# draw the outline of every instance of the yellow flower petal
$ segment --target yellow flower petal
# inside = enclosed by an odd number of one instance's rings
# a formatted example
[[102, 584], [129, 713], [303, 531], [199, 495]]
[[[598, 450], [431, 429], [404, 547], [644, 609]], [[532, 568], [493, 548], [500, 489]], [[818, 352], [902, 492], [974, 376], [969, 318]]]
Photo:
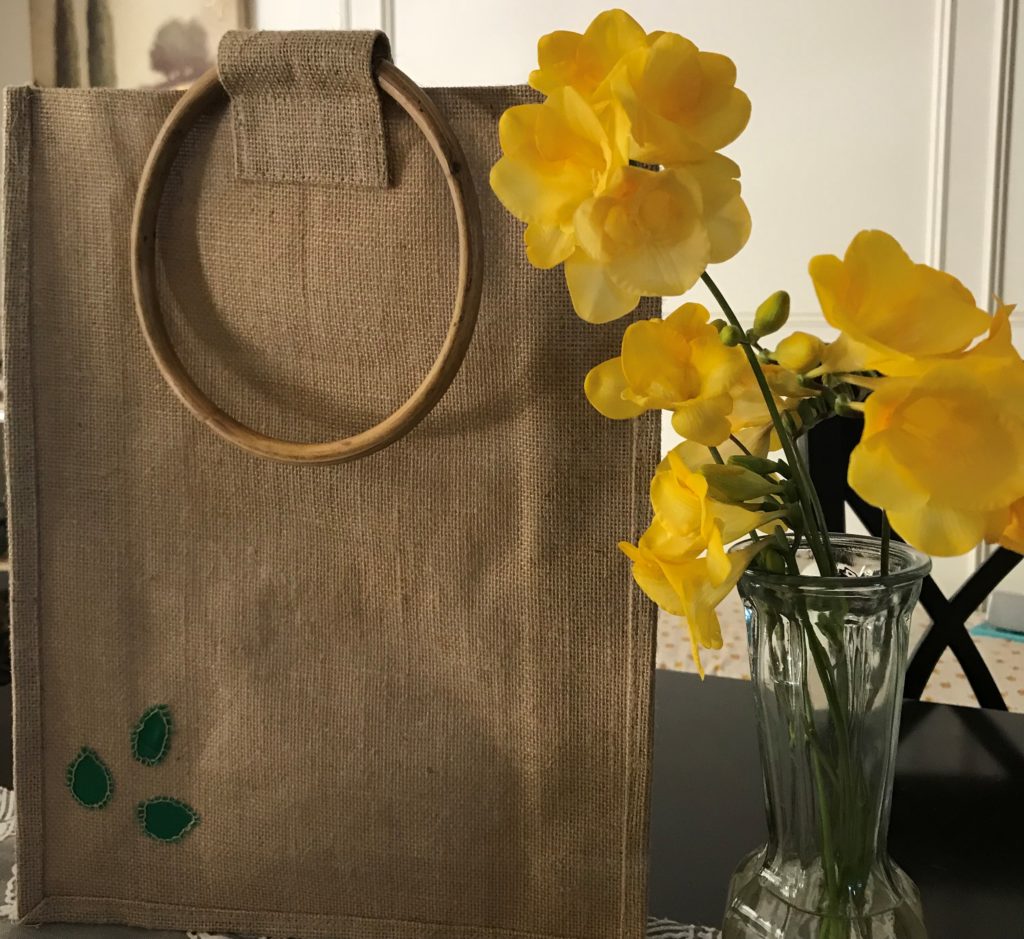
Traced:
[[996, 383], [988, 390], [963, 368], [947, 365], [934, 369], [920, 379], [890, 379], [879, 384], [866, 403], [863, 442], [874, 452], [883, 451], [914, 480], [914, 486], [942, 504], [964, 508], [990, 510], [1009, 503], [1024, 486], [1022, 429], [1004, 420], [1000, 389]]
[[541, 269], [550, 269], [562, 262], [571, 255], [575, 248], [575, 238], [571, 229], [567, 230], [557, 226], [534, 223], [528, 225], [524, 233], [524, 238], [527, 248], [527, 257], [531, 264]]
[[939, 361], [916, 376], [870, 380], [872, 391], [865, 405], [863, 437], [850, 458], [849, 484], [870, 503], [887, 510], [896, 530], [913, 545], [936, 556], [960, 554], [1001, 530], [1009, 516], [1009, 509], [1024, 492], [1024, 401], [1024, 364], [1017, 355], [995, 356], [975, 350], [954, 359]]
[[830, 374], [860, 371], [868, 368], [868, 363], [872, 358], [872, 350], [864, 344], [856, 341], [846, 334], [841, 334], [836, 340], [826, 346], [823, 351], [820, 370], [816, 370], [815, 374], [821, 373]]
[[592, 323], [605, 323], [619, 318], [634, 310], [641, 297], [641, 293], [623, 289], [609, 277], [604, 266], [594, 261], [582, 248], [578, 248], [565, 262], [565, 277], [575, 312], [583, 319]]
[[717, 446], [725, 441], [729, 436], [731, 427], [728, 416], [732, 406], [732, 398], [727, 395], [720, 395], [711, 398], [695, 399], [681, 403], [674, 409], [672, 421], [673, 429], [684, 438], [709, 446]]
[[696, 162], [704, 159], [736, 138], [746, 125], [750, 114], [750, 102], [744, 93], [735, 88], [735, 66], [726, 56], [699, 51], [693, 43], [675, 33], [665, 32], [625, 55], [608, 78], [609, 88], [621, 103], [631, 122], [634, 145], [630, 156], [640, 161], [670, 165]]
[[1007, 548], [1020, 554], [1024, 554], [1024, 495], [1013, 503], [1004, 515], [994, 517], [991, 529], [992, 533], [986, 536], [989, 540], [997, 542]]
[[645, 407], [623, 397], [628, 386], [622, 367], [622, 357], [615, 357], [593, 368], [585, 378], [584, 388], [587, 399], [595, 409], [605, 417], [618, 420], [636, 417], [646, 411]]
[[737, 72], [735, 64], [729, 57], [718, 53], [702, 51], [698, 55], [705, 91], [704, 106], [695, 127], [695, 136], [710, 150], [719, 150], [738, 138], [748, 124], [751, 113], [751, 103], [747, 95], [735, 87]]
[[660, 608], [674, 615], [683, 615], [683, 603], [669, 582], [662, 568], [652, 556], [627, 542], [620, 542], [619, 547], [633, 562], [632, 572], [635, 581], [644, 593]]
[[732, 572], [732, 567], [723, 542], [721, 527], [717, 524], [712, 524], [708, 539], [707, 556], [707, 563], [708, 579], [711, 585], [717, 587], [728, 580]]
[[748, 547], [723, 554], [720, 548], [719, 536], [711, 532], [713, 558], [708, 556], [665, 566], [664, 573], [673, 591], [681, 600], [693, 643], [694, 655], [700, 670], [699, 645], [709, 648], [721, 648], [722, 642], [721, 629], [715, 609], [732, 590], [755, 555], [768, 544], [763, 540]]
[[714, 154], [708, 160], [687, 167], [688, 172], [696, 179], [701, 189], [703, 221], [710, 240], [710, 263], [721, 263], [735, 256], [748, 241], [751, 231], [751, 219], [748, 209], [741, 197], [741, 186], [738, 179], [739, 169], [732, 161], [718, 154]]
[[927, 495], [910, 474], [895, 458], [882, 435], [875, 435], [861, 441], [851, 454], [848, 469], [848, 483], [869, 504], [892, 511], [892, 507], [901, 506], [912, 511], [918, 511], [927, 504]]
[[692, 363], [692, 346], [685, 336], [670, 328], [671, 323], [659, 320], [645, 320], [630, 325], [623, 334], [622, 349], [623, 370], [627, 381], [636, 396], [647, 399], [652, 407], [669, 408], [675, 403], [699, 395], [701, 388], [701, 377]]
[[692, 287], [706, 267], [710, 256], [710, 240], [702, 219], [699, 186], [686, 174], [668, 171], [656, 172], [634, 167], [627, 167], [619, 171], [607, 190], [581, 204], [573, 219], [579, 243], [589, 256], [605, 265], [609, 277], [623, 289], [643, 295], [670, 295], [683, 293]]
[[908, 360], [946, 356], [962, 351], [973, 339], [986, 331], [991, 321], [985, 312], [977, 308], [971, 295], [961, 283], [946, 273], [912, 262], [894, 238], [881, 231], [862, 231], [852, 240], [843, 260], [830, 256], [820, 256], [811, 260], [809, 270], [827, 321], [863, 347], [864, 359], [860, 366], [892, 374], [906, 370]]
[[657, 544], [650, 542], [652, 552], [663, 560], [676, 561], [699, 554], [706, 548], [702, 533], [703, 511], [703, 500], [679, 486], [677, 481], [668, 473], [656, 474], [652, 482], [651, 502], [655, 507], [655, 518], [663, 535]]
[[935, 556], [959, 556], [971, 550], [981, 542], [989, 524], [989, 514], [984, 512], [952, 509], [930, 504], [916, 511], [893, 510], [888, 513], [892, 528], [909, 543], [925, 553]]
[[571, 230], [572, 218], [578, 206], [606, 182], [608, 175], [617, 167], [621, 145], [613, 146], [607, 131], [591, 105], [571, 88], [562, 88], [542, 103], [516, 106], [505, 110], [499, 122], [499, 135], [503, 156], [492, 168], [490, 178], [491, 187], [502, 203], [513, 215], [524, 221]]
[[[749, 372], [743, 353], [722, 344], [705, 308], [699, 304], [685, 303], [665, 320], [656, 319], [642, 320], [630, 325], [623, 334], [621, 358], [614, 360], [615, 366], [605, 364], [588, 379], [588, 394], [597, 409], [610, 415], [631, 413], [623, 402], [630, 402], [637, 410], [660, 409], [674, 411], [673, 425], [687, 438], [711, 446], [718, 445], [728, 438], [733, 428], [729, 418], [734, 401], [732, 392], [740, 375]], [[570, 277], [575, 255], [566, 264]]]
[[585, 82], [577, 78], [578, 67], [577, 60], [583, 37], [578, 33], [566, 30], [558, 30], [541, 37], [538, 42], [538, 60], [539, 68], [530, 72], [528, 84], [541, 93], [546, 95], [566, 85], [572, 85], [582, 91]]

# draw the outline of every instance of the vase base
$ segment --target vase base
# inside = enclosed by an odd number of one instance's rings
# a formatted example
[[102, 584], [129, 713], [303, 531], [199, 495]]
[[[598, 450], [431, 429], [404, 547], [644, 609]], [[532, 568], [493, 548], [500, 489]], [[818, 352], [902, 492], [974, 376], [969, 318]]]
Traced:
[[892, 901], [883, 904], [884, 908], [867, 915], [826, 915], [804, 909], [778, 895], [778, 878], [765, 868], [763, 851], [756, 851], [745, 860], [732, 877], [721, 939], [927, 939], [919, 893], [912, 881], [896, 864], [889, 863]]

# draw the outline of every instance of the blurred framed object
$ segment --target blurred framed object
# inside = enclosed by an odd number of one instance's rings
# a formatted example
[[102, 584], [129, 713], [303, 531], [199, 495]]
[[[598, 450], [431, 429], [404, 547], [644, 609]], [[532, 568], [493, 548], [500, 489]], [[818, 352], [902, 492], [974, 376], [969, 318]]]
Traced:
[[217, 44], [225, 31], [249, 27], [249, 0], [61, 0], [30, 0], [33, 80], [37, 85], [70, 87], [175, 88], [187, 85], [215, 63]]

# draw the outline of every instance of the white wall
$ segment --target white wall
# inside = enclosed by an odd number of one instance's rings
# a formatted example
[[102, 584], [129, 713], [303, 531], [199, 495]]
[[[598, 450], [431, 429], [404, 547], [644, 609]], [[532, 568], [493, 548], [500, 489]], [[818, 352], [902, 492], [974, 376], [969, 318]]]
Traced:
[[254, 28], [263, 30], [340, 29], [348, 27], [348, 14], [346, 0], [250, 0]]
[[0, 23], [0, 83], [0, 87], [10, 85], [26, 83], [31, 80], [31, 65], [29, 35], [29, 7], [28, 0], [4, 0]]
[[[12, 85], [26, 84], [32, 80], [28, 0], [3, 0], [3, 7], [0, 16], [0, 88]], [[3, 146], [3, 126], [0, 122], [0, 154]]]

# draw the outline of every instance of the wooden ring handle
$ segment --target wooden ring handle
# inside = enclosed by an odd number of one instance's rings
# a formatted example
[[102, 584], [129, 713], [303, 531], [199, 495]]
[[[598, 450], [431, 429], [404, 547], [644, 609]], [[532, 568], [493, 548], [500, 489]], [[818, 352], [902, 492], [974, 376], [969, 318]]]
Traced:
[[372, 428], [347, 438], [318, 443], [279, 440], [255, 431], [226, 414], [195, 384], [173, 348], [159, 309], [156, 282], [156, 229], [159, 207], [167, 175], [183, 140], [198, 119], [223, 105], [228, 99], [215, 68], [210, 69], [185, 92], [166, 119], [147, 158], [139, 185], [131, 227], [131, 274], [136, 313], [148, 347], [164, 380], [195, 417], [229, 442], [257, 456], [289, 463], [338, 463], [362, 457], [386, 447], [413, 429], [441, 399], [461, 366], [474, 330], [481, 298], [483, 261], [483, 238], [477, 198], [464, 153], [453, 130], [426, 93], [390, 62], [382, 59], [376, 67], [379, 87], [413, 119], [428, 141], [444, 173], [455, 207], [459, 249], [458, 285], [451, 321], [440, 353], [423, 381], [400, 407]]

